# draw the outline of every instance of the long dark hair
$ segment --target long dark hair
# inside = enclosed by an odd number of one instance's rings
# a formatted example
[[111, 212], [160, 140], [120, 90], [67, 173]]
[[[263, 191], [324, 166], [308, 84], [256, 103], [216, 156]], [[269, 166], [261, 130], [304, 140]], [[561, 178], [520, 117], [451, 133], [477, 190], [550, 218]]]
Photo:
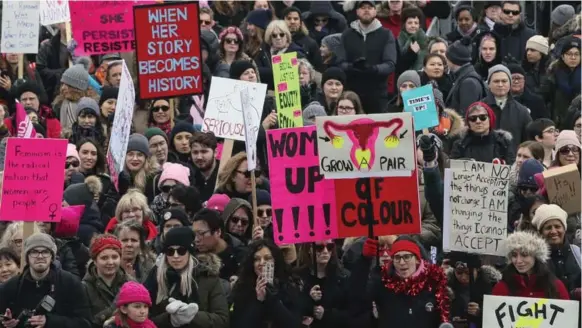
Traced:
[[[315, 266], [315, 262], [314, 257], [316, 256], [315, 251], [313, 248], [314, 243], [304, 243], [299, 246], [298, 257], [297, 263], [298, 265], [294, 271], [297, 273], [302, 273], [308, 271], [315, 275], [317, 274]], [[331, 253], [329, 262], [327, 263], [325, 273], [327, 277], [332, 277], [336, 276], [344, 271], [343, 266], [341, 262], [338, 258], [337, 251], [338, 246], [335, 244], [334, 240], [330, 241], [335, 245], [334, 249], [329, 253]]]
[[[557, 279], [555, 275], [550, 270], [546, 264], [536, 259], [534, 266], [532, 269], [535, 276], [535, 288], [538, 290], [543, 290], [545, 293], [544, 298], [554, 299], [558, 298], [558, 293], [554, 284]], [[508, 287], [510, 296], [517, 295], [520, 288], [515, 277], [519, 274], [514, 265], [510, 264], [502, 271], [502, 281], [504, 281]]]
[[95, 166], [92, 173], [97, 174], [107, 174], [106, 162], [106, 158], [102, 146], [95, 140], [91, 138], [85, 138], [81, 140], [76, 144], [77, 151], [80, 153], [80, 149], [85, 143], [90, 143], [96, 147], [97, 153], [97, 157], [96, 161]]

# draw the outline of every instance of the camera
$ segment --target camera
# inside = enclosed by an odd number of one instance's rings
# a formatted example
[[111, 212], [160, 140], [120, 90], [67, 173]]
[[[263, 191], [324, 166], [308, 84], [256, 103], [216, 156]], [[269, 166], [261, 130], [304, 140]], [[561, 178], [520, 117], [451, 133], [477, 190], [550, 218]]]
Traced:
[[46, 294], [41, 300], [34, 310], [30, 310], [26, 309], [22, 310], [17, 319], [20, 322], [24, 322], [24, 327], [32, 327], [28, 324], [28, 320], [33, 316], [38, 315], [45, 315], [49, 313], [53, 310], [55, 304], [55, 300], [50, 296]]

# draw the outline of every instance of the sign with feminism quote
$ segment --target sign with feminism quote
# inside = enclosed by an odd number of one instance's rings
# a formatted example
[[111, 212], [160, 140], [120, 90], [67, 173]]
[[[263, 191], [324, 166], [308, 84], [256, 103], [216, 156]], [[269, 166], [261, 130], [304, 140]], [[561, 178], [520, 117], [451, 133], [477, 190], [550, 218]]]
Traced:
[[318, 241], [337, 238], [337, 230], [334, 182], [323, 177], [319, 170], [317, 147], [317, 138], [315, 126], [300, 128], [267, 130], [267, 147], [270, 171], [273, 215], [273, 224], [275, 241], [278, 245]]
[[71, 19], [68, 0], [40, 0], [40, 23], [44, 26], [65, 22], [69, 22]]
[[578, 301], [534, 298], [528, 297], [516, 297], [484, 295], [483, 314], [483, 327], [490, 328], [578, 328], [578, 319], [580, 313]]
[[141, 99], [149, 99], [197, 94], [203, 93], [202, 68], [199, 22], [199, 6], [197, 2], [183, 2], [134, 7], [135, 30], [139, 88]]
[[451, 160], [451, 169], [445, 169], [444, 192], [444, 211], [443, 248], [447, 251], [458, 251], [470, 253], [504, 256], [505, 252], [503, 242], [507, 236], [507, 215], [510, 166], [471, 161], [459, 161]]
[[2, 0], [2, 7], [1, 46], [0, 52], [5, 53], [38, 54], [39, 38], [39, 1]]
[[0, 214], [0, 221], [28, 221], [57, 222], [61, 220], [61, 213], [64, 179], [64, 169], [66, 157], [67, 139], [15, 138], [9, 138], [7, 142], [5, 163], [4, 168]]
[[300, 91], [299, 70], [298, 68], [297, 53], [295, 52], [272, 56], [273, 75], [275, 88], [275, 94], [278, 118], [278, 124], [279, 128], [303, 127], [302, 107]]

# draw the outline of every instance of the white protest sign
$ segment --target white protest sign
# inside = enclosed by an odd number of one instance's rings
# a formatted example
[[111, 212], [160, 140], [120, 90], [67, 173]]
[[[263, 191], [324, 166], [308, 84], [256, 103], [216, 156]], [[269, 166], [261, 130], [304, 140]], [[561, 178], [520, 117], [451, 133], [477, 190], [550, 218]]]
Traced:
[[39, 37], [39, 1], [28, 1], [2, 0], [2, 31], [0, 52], [5, 53], [33, 54], [38, 53]]
[[458, 251], [470, 253], [505, 256], [504, 241], [507, 236], [507, 215], [510, 166], [471, 161], [457, 161], [451, 160], [451, 169], [445, 171], [444, 230], [448, 232], [443, 237], [443, 249], [450, 251]]
[[257, 163], [257, 140], [261, 117], [256, 115], [257, 112], [262, 112], [262, 108], [260, 109], [253, 108], [253, 104], [251, 103], [249, 94], [246, 89], [240, 91], [241, 102], [243, 113], [243, 119], [245, 130], [245, 143], [246, 147], [248, 171], [252, 171], [256, 169]]
[[135, 103], [135, 91], [133, 81], [125, 61], [123, 60], [122, 74], [119, 87], [119, 94], [115, 110], [115, 114], [110, 136], [109, 148], [107, 155], [107, 160], [112, 179], [116, 187], [117, 187], [119, 173], [123, 170], [127, 150]]
[[578, 328], [579, 305], [579, 301], [534, 298], [484, 295], [483, 318], [483, 327], [492, 328]]
[[40, 23], [44, 26], [60, 23], [66, 22], [70, 22], [71, 18], [70, 19], [69, 0], [40, 0]]
[[248, 94], [250, 103], [256, 118], [259, 122], [262, 115], [264, 101], [266, 95], [267, 85], [218, 77], [213, 77], [212, 80], [208, 98], [202, 131], [206, 132], [210, 131], [214, 133], [216, 137], [241, 141], [245, 141], [245, 131], [243, 119], [243, 114], [240, 93], [243, 89]]

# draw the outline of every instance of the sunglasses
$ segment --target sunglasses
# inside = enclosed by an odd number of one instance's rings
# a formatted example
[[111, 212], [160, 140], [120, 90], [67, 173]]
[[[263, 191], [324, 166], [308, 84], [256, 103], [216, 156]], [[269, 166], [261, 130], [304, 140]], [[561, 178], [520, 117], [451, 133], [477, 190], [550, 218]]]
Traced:
[[511, 15], [516, 16], [520, 14], [520, 11], [518, 10], [509, 10], [503, 9], [503, 13], [507, 15]]
[[566, 147], [562, 147], [559, 151], [559, 153], [563, 155], [568, 155], [571, 151], [572, 153], [573, 154], [578, 154], [580, 153], [580, 149], [578, 147], [572, 146], [564, 146]]
[[185, 247], [181, 247], [181, 246], [177, 248], [168, 248], [165, 252], [166, 256], [170, 257], [175, 256], [176, 252], [179, 256], [181, 256], [185, 255], [188, 251]]
[[238, 217], [236, 216], [232, 216], [231, 219], [232, 223], [237, 224], [240, 222], [242, 226], [248, 225], [249, 221], [247, 218]]
[[71, 162], [66, 162], [65, 167], [65, 169], [69, 169], [72, 165], [73, 168], [77, 168], [80, 164], [78, 161], [75, 161]]
[[239, 40], [238, 39], [226, 38], [225, 39], [225, 43], [228, 44], [239, 44]]
[[281, 38], [285, 37], [285, 33], [273, 33], [272, 36], [272, 38]]
[[169, 193], [174, 187], [174, 185], [163, 185], [160, 189], [161, 191], [165, 193]]
[[261, 217], [265, 216], [270, 217], [272, 216], [272, 209], [258, 209], [257, 212], [258, 216]]
[[327, 23], [328, 21], [328, 19], [326, 18], [322, 18], [324, 19], [314, 19], [314, 22], [317, 23]]
[[166, 105], [162, 106], [158, 106], [152, 107], [152, 112], [157, 112], [162, 111], [166, 112], [170, 109], [169, 106], [165, 106]]
[[254, 172], [255, 177], [258, 177], [260, 175], [260, 171], [256, 170], [252, 171], [241, 171], [237, 170], [237, 172], [243, 175], [244, 175], [244, 177], [248, 179], [249, 178], [251, 177], [251, 173]]
[[336, 245], [333, 243], [330, 243], [326, 244], [315, 244], [314, 246], [314, 250], [315, 248], [316, 252], [321, 252], [325, 249], [324, 248], [328, 250], [330, 252], [334, 251]]
[[518, 189], [523, 193], [528, 193], [526, 192], [535, 193], [538, 191], [538, 188], [534, 187], [531, 187], [523, 186], [522, 187], [518, 187]]
[[200, 20], [201, 25], [205, 26], [206, 25], [210, 25], [211, 23], [211, 21], [204, 20]]
[[486, 121], [488, 119], [488, 115], [484, 114], [481, 115], [469, 116], [469, 121], [472, 122], [477, 122], [477, 120], [484, 121]]

